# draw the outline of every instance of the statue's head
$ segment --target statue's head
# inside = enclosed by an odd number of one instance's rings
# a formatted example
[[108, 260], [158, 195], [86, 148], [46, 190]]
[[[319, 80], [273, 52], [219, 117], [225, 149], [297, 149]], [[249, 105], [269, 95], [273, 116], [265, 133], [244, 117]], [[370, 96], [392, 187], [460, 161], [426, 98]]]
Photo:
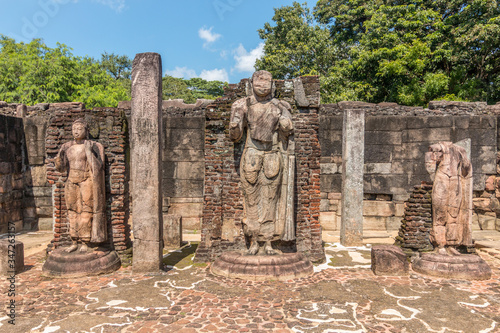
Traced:
[[81, 118], [74, 121], [72, 127], [72, 133], [75, 140], [82, 140], [87, 138], [88, 129], [88, 125], [87, 124], [83, 118]]
[[272, 75], [271, 73], [267, 71], [262, 70], [254, 73], [252, 77], [252, 82], [253, 90], [256, 95], [260, 97], [264, 97], [269, 95], [272, 91]]
[[428, 151], [425, 155], [425, 166], [427, 171], [430, 175], [432, 181], [434, 181], [435, 174], [439, 164], [443, 159], [444, 154], [448, 152], [448, 148], [446, 143], [440, 142], [441, 143], [434, 144], [429, 147]]

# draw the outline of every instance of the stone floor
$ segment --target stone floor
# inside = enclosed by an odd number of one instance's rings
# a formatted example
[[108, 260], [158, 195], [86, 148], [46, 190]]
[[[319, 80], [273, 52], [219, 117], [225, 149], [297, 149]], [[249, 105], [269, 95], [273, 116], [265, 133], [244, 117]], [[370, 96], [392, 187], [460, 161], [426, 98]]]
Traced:
[[132, 273], [131, 267], [125, 267], [110, 275], [72, 279], [52, 279], [40, 275], [45, 253], [38, 252], [25, 258], [26, 270], [15, 277], [15, 298], [8, 296], [9, 283], [5, 278], [0, 281], [0, 303], [6, 309], [11, 299], [15, 300], [15, 327], [8, 323], [6, 312], [0, 315], [0, 332], [262, 332], [500, 332], [500, 257], [494, 248], [486, 248], [478, 253], [491, 265], [493, 272], [492, 279], [485, 281], [469, 281], [429, 278], [413, 273], [406, 277], [376, 277], [370, 270], [370, 248], [344, 248], [337, 244], [326, 244], [327, 263], [315, 267], [315, 272], [311, 277], [290, 281], [248, 282], [217, 277], [210, 274], [206, 265], [192, 264], [192, 258], [197, 244], [190, 244], [165, 254], [165, 270], [162, 274], [147, 276]]

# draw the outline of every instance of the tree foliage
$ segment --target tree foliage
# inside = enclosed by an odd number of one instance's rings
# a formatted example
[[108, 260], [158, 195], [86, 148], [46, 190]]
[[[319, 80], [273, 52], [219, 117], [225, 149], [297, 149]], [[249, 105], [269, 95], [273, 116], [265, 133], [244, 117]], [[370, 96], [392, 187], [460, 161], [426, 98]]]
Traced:
[[50, 48], [40, 39], [35, 39], [28, 43], [18, 42], [4, 35], [0, 35], [0, 88], [0, 100], [28, 104], [79, 101], [85, 103], [87, 107], [104, 106], [117, 106], [119, 101], [130, 99], [130, 81], [122, 71], [121, 77], [113, 77], [106, 67], [113, 68], [110, 64], [112, 60], [107, 64], [99, 62], [89, 57], [80, 57], [74, 56], [66, 45], [58, 43], [55, 48]]
[[264, 50], [264, 56], [256, 61], [256, 70], [264, 69], [272, 73], [275, 78], [280, 79], [292, 78], [302, 75], [326, 75], [331, 64], [337, 57], [336, 48], [325, 25], [318, 24], [315, 20], [307, 6], [294, 2], [292, 6], [286, 6], [276, 9], [272, 20], [276, 23], [275, 27], [266, 22], [264, 28], [258, 30], [260, 38], [265, 41]]
[[[319, 0], [313, 10], [312, 18], [306, 3], [275, 9], [274, 27], [267, 22], [259, 34], [265, 40], [264, 55], [257, 65], [258, 69], [270, 68], [276, 77], [284, 78], [313, 73], [320, 73], [323, 102], [335, 102], [343, 100], [360, 100], [370, 102], [390, 101], [408, 105], [425, 105], [432, 99], [497, 102], [500, 98], [500, 10], [497, 0]], [[315, 52], [307, 52], [315, 45], [320, 45]], [[301, 46], [312, 44], [309, 48]], [[296, 59], [303, 60], [299, 64]]]
[[162, 80], [163, 95], [163, 99], [167, 100], [170, 99], [183, 99], [185, 103], [195, 103], [197, 99], [216, 99], [224, 94], [224, 89], [227, 85], [226, 83], [219, 81], [209, 81], [199, 78], [183, 79], [165, 75]]

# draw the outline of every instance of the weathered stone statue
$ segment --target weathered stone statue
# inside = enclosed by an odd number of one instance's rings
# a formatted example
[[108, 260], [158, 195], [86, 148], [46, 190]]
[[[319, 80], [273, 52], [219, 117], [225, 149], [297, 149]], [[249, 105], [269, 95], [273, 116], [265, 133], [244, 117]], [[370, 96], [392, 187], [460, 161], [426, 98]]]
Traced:
[[250, 242], [248, 254], [254, 255], [258, 253], [262, 243], [264, 253], [268, 255], [279, 254], [278, 250], [273, 249], [271, 242], [277, 240], [290, 241], [295, 239], [295, 233], [293, 215], [294, 156], [293, 129], [290, 104], [272, 97], [272, 74], [266, 71], [258, 71], [253, 74], [252, 79], [253, 95], [233, 102], [229, 128], [230, 138], [236, 142], [247, 136], [240, 166], [240, 174], [245, 203], [246, 217], [244, 221], [244, 232]]
[[429, 147], [429, 152], [426, 153], [425, 158], [426, 168], [433, 180], [432, 201], [433, 226], [431, 233], [431, 241], [437, 249], [440, 254], [445, 254], [448, 252], [452, 254], [460, 254], [455, 248], [459, 246], [472, 246], [471, 228], [472, 214], [472, 165], [467, 157], [465, 149], [449, 142], [440, 142]]
[[487, 263], [477, 254], [461, 253], [456, 248], [467, 247], [467, 252], [473, 245], [471, 232], [472, 210], [472, 167], [464, 148], [450, 142], [441, 142], [430, 146], [425, 156], [425, 165], [433, 181], [431, 200], [433, 225], [430, 234], [430, 239], [435, 248], [434, 252], [418, 254], [412, 263], [412, 269], [419, 273], [432, 276], [457, 279], [486, 280], [491, 278], [491, 270]]
[[55, 160], [56, 169], [61, 172], [68, 170], [68, 175], [65, 187], [65, 196], [69, 226], [69, 231], [73, 244], [65, 251], [72, 252], [80, 247], [79, 251], [83, 252], [87, 251], [89, 243], [99, 244], [107, 241], [107, 228], [105, 211], [106, 205], [105, 195], [104, 166], [105, 159], [103, 146], [99, 143], [87, 139], [88, 130], [87, 125], [83, 119], [78, 119], [73, 123], [72, 128], [74, 140], [63, 144]]

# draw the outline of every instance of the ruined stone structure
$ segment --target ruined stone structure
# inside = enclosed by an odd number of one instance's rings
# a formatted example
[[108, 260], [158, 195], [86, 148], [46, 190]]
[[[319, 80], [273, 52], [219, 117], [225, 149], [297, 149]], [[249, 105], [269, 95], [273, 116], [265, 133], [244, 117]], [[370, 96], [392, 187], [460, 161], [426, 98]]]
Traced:
[[[243, 194], [239, 187], [240, 175], [240, 166], [244, 145], [240, 143], [233, 144], [229, 135], [229, 127], [231, 112], [231, 107], [236, 100], [251, 95], [249, 82], [244, 80], [238, 85], [230, 86], [225, 97], [217, 100], [209, 106], [206, 115], [205, 138], [205, 198], [201, 240], [195, 259], [199, 261], [212, 261], [225, 251], [247, 249], [243, 228], [244, 211], [243, 206]], [[324, 257], [321, 241], [321, 228], [319, 224], [319, 187], [320, 168], [319, 164], [320, 150], [318, 136], [319, 81], [317, 77], [306, 77], [293, 80], [275, 81], [275, 97], [288, 102], [292, 107], [292, 120], [294, 127], [296, 167], [295, 195], [296, 251], [303, 253], [313, 261], [322, 261]]]
[[64, 109], [58, 109], [48, 112], [48, 124], [46, 140], [46, 161], [48, 182], [53, 189], [54, 211], [54, 238], [52, 245], [56, 248], [71, 245], [65, 200], [64, 190], [66, 175], [56, 170], [54, 160], [58, 153], [61, 146], [72, 139], [71, 131], [73, 122], [77, 119], [84, 118], [89, 125], [89, 134], [90, 138], [102, 144], [105, 152], [106, 218], [109, 222], [107, 232], [108, 239], [112, 242], [114, 249], [120, 253], [124, 253], [130, 245], [129, 204], [128, 187], [129, 167], [126, 163], [127, 144], [126, 119], [124, 113], [118, 109], [101, 108], [92, 110], [81, 109], [68, 110]]
[[[321, 239], [321, 227], [325, 233], [340, 232], [342, 172], [342, 116], [345, 109], [362, 109], [365, 113], [365, 141], [363, 231], [377, 231], [383, 236], [400, 228], [405, 211], [405, 203], [412, 194], [413, 187], [431, 179], [421, 158], [430, 145], [440, 141], [456, 141], [471, 137], [472, 143], [474, 206], [473, 229], [500, 229], [497, 216], [500, 212], [500, 172], [497, 168], [497, 160], [500, 105], [489, 105], [485, 103], [431, 102], [428, 108], [408, 107], [390, 103], [374, 104], [353, 102], [319, 105], [319, 86], [317, 77], [304, 77], [293, 80], [275, 81], [275, 96], [286, 100], [292, 107], [292, 116], [296, 132], [296, 184], [299, 189], [296, 199], [298, 250], [310, 253], [309, 257], [321, 256], [321, 251], [313, 246]], [[129, 147], [128, 128], [130, 122], [131, 102], [124, 102], [117, 108], [86, 109], [81, 103], [40, 104], [19, 109], [24, 118], [16, 118], [19, 104], [0, 103], [0, 201], [0, 228], [5, 234], [8, 222], [15, 223], [18, 231], [35, 229], [45, 221], [55, 221], [48, 226], [54, 229], [55, 237], [51, 248], [68, 245], [70, 241], [64, 211], [64, 178], [55, 170], [52, 162], [61, 144], [71, 139], [70, 125], [75, 118], [83, 117], [90, 121], [91, 137], [104, 145], [106, 157], [106, 178], [107, 216], [112, 226], [108, 234], [118, 252], [124, 255], [130, 247], [130, 204], [128, 151]], [[176, 101], [163, 101], [162, 206], [163, 214], [181, 215], [184, 230], [202, 234], [199, 256], [205, 260], [212, 260], [221, 252], [204, 252], [204, 244], [214, 244], [218, 250], [230, 249], [241, 240], [242, 197], [236, 192], [242, 145], [234, 145], [228, 138], [227, 128], [232, 102], [247, 95], [247, 79], [236, 85], [230, 85], [225, 96], [215, 101], [200, 101], [191, 105]], [[212, 225], [201, 226], [202, 216], [217, 222]], [[221, 162], [225, 157], [235, 157], [236, 165]], [[17, 150], [12, 155], [9, 149]]]
[[[321, 225], [327, 233], [340, 230], [342, 174], [342, 113], [349, 108], [362, 108], [366, 113], [365, 127], [364, 189], [363, 231], [376, 231], [386, 235], [399, 229], [405, 208], [404, 202], [409, 198], [414, 186], [420, 185], [422, 181], [431, 182], [430, 177], [425, 168], [425, 164], [422, 158], [430, 145], [440, 141], [449, 141], [456, 142], [470, 137], [472, 142], [472, 154], [471, 159], [474, 171], [473, 184], [476, 197], [473, 202], [481, 203], [484, 209], [494, 215], [483, 224], [483, 228], [495, 229], [495, 214], [491, 209], [496, 201], [493, 180], [487, 192], [485, 185], [488, 178], [492, 176], [496, 177], [497, 126], [496, 106], [488, 106], [476, 103], [448, 103], [454, 107], [448, 108], [446, 103], [440, 102], [437, 106], [431, 103], [429, 109], [399, 106], [391, 103], [372, 104], [353, 102], [344, 102], [320, 107], [321, 176]], [[476, 220], [472, 227], [480, 228]]]
[[462, 246], [469, 247], [473, 246], [471, 225], [472, 221], [472, 185], [471, 181], [473, 170], [470, 162], [466, 155], [465, 149], [449, 142], [441, 142], [430, 146], [429, 151], [425, 156], [426, 167], [433, 181], [432, 204], [432, 210], [433, 226], [431, 234], [431, 240], [434, 246], [438, 248], [440, 253], [446, 254], [446, 246], [451, 251], [456, 252], [455, 247]]
[[409, 198], [405, 203], [405, 207], [404, 214], [398, 234], [396, 238], [396, 245], [400, 246], [406, 254], [411, 256], [416, 252], [424, 252], [434, 250], [430, 240], [430, 235], [432, 228], [432, 209], [431, 202], [432, 184], [423, 183], [415, 186]]

